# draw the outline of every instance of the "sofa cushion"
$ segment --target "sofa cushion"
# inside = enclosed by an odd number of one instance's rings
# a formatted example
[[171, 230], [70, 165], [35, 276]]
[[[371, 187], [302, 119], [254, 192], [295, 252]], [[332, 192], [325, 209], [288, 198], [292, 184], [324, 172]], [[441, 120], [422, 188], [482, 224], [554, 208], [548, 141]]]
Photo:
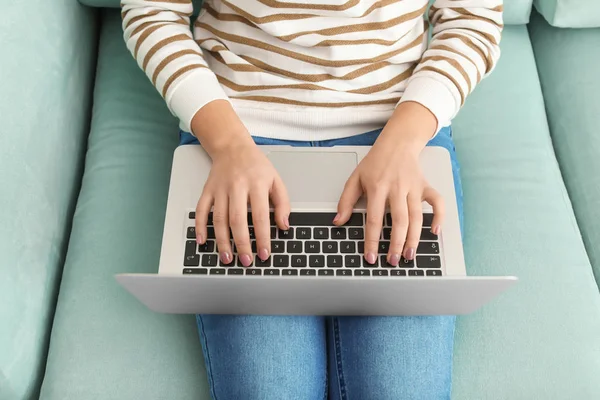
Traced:
[[[533, 0], [512, 0], [508, 1], [505, 1], [504, 8], [504, 20], [505, 24], [526, 24], [529, 20]], [[88, 6], [103, 7], [119, 7], [120, 0], [80, 0], [80, 2]], [[203, 0], [193, 0], [195, 13], [197, 13]]]
[[[71, 221], [82, 171], [83, 153], [87, 137], [96, 41], [94, 11], [70, 0], [45, 1], [37, 0], [25, 5], [21, 2], [3, 2], [1, 6], [0, 47], [4, 54], [0, 63], [0, 370], [0, 400], [33, 399], [40, 387], [58, 286], [66, 249]], [[45, 38], [52, 38], [52, 44], [40, 42], [41, 32]], [[35, 13], [26, 12], [29, 6]]]
[[543, 14], [547, 21], [554, 26], [559, 27], [581, 28], [596, 27], [600, 27], [600, 1], [596, 0], [534, 0], [535, 8]]
[[[474, 315], [459, 318], [456, 343], [454, 399], [600, 398], [600, 312], [600, 299], [550, 144], [539, 84], [526, 27], [507, 27], [502, 44], [504, 55], [495, 73], [475, 91], [454, 127], [463, 170], [466, 213], [466, 252], [470, 273], [486, 275], [515, 274], [521, 278], [521, 283]], [[114, 282], [113, 274], [123, 272], [156, 272], [172, 154], [177, 141], [177, 124], [126, 49], [119, 30], [119, 14], [115, 12], [106, 15], [102, 32], [93, 121], [82, 191], [78, 204], [54, 325], [41, 399], [208, 399], [202, 354], [192, 316], [154, 315]]]
[[598, 73], [600, 62], [600, 28], [592, 29], [562, 29], [551, 27], [537, 12], [530, 27], [530, 31], [545, 99], [552, 138], [565, 182], [571, 198], [586, 248], [595, 271], [596, 280], [600, 283], [600, 210], [598, 206], [600, 199], [600, 137], [598, 119], [600, 112], [600, 78]]

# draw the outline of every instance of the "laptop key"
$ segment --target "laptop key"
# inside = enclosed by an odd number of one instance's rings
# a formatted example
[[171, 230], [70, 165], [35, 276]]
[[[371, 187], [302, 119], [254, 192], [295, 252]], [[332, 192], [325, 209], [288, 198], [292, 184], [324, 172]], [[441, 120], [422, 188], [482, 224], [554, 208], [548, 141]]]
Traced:
[[191, 256], [196, 255], [197, 252], [196, 251], [197, 245], [195, 240], [188, 240], [186, 241], [185, 252], [185, 256]]
[[256, 239], [254, 227], [252, 227], [252, 226], [248, 228], [249, 234], [249, 236], [251, 240], [255, 240]]
[[408, 260], [403, 257], [401, 257], [401, 258], [398, 265], [401, 268], [413, 268], [414, 266], [414, 260]]
[[359, 240], [357, 248], [358, 246], [357, 252], [360, 254], [364, 254], [364, 241], [360, 241]]
[[420, 242], [417, 248], [417, 254], [439, 254], [439, 244], [436, 242]]
[[224, 267], [234, 267], [235, 265], [235, 256], [234, 256], [232, 261], [228, 264], [226, 264], [221, 260], [219, 260], [219, 266]]
[[228, 275], [243, 275], [244, 271], [242, 268], [235, 268], [231, 269], [228, 269]]
[[334, 270], [328, 269], [320, 269], [322, 270], [318, 270], [318, 275], [321, 276], [333, 276], [334, 274]]
[[391, 228], [384, 228], [383, 231], [383, 239], [386, 240], [390, 240], [391, 238]]
[[361, 256], [357, 255], [346, 255], [345, 258], [345, 266], [351, 268], [357, 268], [361, 266]]
[[199, 266], [200, 260], [200, 256], [196, 254], [192, 255], [186, 255], [184, 258], [184, 266], [189, 266], [187, 267], [195, 266]]
[[248, 268], [244, 271], [246, 271], [246, 275], [247, 275], [255, 276], [262, 275], [262, 271], [261, 269], [253, 268]]
[[320, 242], [316, 241], [306, 241], [304, 245], [304, 251], [307, 253], [320, 253]]
[[322, 255], [312, 255], [310, 256], [309, 257], [309, 266], [312, 267], [316, 268], [320, 268], [325, 266], [325, 257]]
[[271, 241], [271, 251], [273, 254], [280, 253], [284, 253], [285, 251], [285, 242], [281, 241]]
[[271, 239], [276, 239], [277, 233], [277, 228], [275, 227], [271, 227], [270, 229], [270, 233]]
[[364, 239], [364, 229], [362, 228], [348, 228], [348, 238], [354, 240], [360, 240]]
[[331, 239], [337, 240], [341, 240], [346, 239], [346, 229], [341, 227], [334, 227], [336, 228], [331, 228]]
[[311, 239], [311, 228], [306, 228], [308, 227], [304, 228], [296, 228], [296, 238], [299, 239]]
[[279, 239], [294, 239], [294, 232], [293, 228], [291, 228], [287, 230], [279, 230]]
[[307, 256], [305, 255], [295, 255], [291, 257], [291, 263], [292, 267], [301, 268], [306, 267], [307, 265]]
[[255, 258], [255, 266], [258, 267], [270, 267], [271, 265], [271, 257], [267, 258], [268, 259], [264, 261], [262, 260], [257, 256]]
[[430, 228], [423, 228], [421, 232], [420, 239], [421, 240], [434, 241], [438, 240], [438, 236], [432, 233]]
[[[371, 272], [370, 270], [362, 269], [357, 269], [355, 270], [354, 271], [354, 276], [370, 276]], [[377, 271], [373, 271], [374, 274]], [[388, 272], [386, 271], [385, 271], [386, 273]]]
[[440, 268], [441, 266], [441, 261], [439, 256], [418, 256], [416, 257], [417, 265], [420, 268]]
[[[372, 271], [372, 275], [375, 277], [389, 276], [388, 275], [388, 271], [386, 270], [380, 269], [376, 269]], [[394, 272], [393, 270], [392, 272]]]
[[218, 255], [216, 254], [204, 254], [202, 257], [202, 266], [216, 266], [218, 262]]
[[338, 244], [337, 242], [327, 241], [325, 242], [323, 242], [323, 253], [337, 253], [338, 251]]
[[368, 263], [368, 262], [363, 256], [363, 266], [366, 268], [377, 268], [378, 266], [378, 260], [376, 257], [375, 262], [376, 263], [372, 264]]
[[294, 269], [285, 269], [281, 271], [281, 275], [284, 276], [297, 276], [298, 274], [298, 270]]
[[213, 213], [211, 212], [209, 212], [207, 220], [207, 224], [208, 226], [212, 226], [213, 224]]
[[397, 266], [388, 263], [387, 260], [387, 256], [385, 255], [381, 255], [380, 258], [381, 266], [384, 268], [394, 268]]
[[216, 239], [215, 231], [213, 227], [207, 227], [207, 238], [210, 239]]
[[188, 217], [190, 219], [195, 219], [195, 212], [189, 212]]
[[407, 274], [406, 270], [398, 269], [393, 269], [395, 270], [390, 270], [390, 276], [399, 277], [406, 276]]
[[186, 234], [187, 239], [196, 239], [196, 234], [195, 227], [188, 227], [187, 230], [187, 236]]
[[408, 273], [409, 276], [424, 276], [424, 271], [422, 270], [412, 269], [414, 270], [409, 270]]
[[[336, 276], [352, 276], [352, 270], [346, 269], [341, 269], [336, 271]], [[357, 269], [356, 271], [358, 271]]]
[[203, 253], [210, 253], [214, 252], [215, 246], [215, 242], [212, 240], [208, 240], [203, 244], [198, 245], [198, 252]]
[[440, 270], [427, 270], [426, 273], [427, 276], [442, 276], [442, 271]]
[[206, 275], [208, 270], [205, 268], [185, 268], [183, 269], [183, 273], [184, 275], [191, 274], [195, 274]]
[[340, 252], [343, 253], [355, 253], [356, 251], [356, 247], [355, 242], [351, 241], [344, 241], [340, 243]]
[[256, 240], [252, 240], [251, 243], [251, 249], [252, 253], [257, 253], [257, 245]]
[[[289, 220], [290, 226], [333, 226], [333, 220], [337, 213], [298, 213], [292, 212], [289, 216]], [[349, 226], [363, 226], [363, 216], [359, 213], [353, 213], [348, 222], [344, 225]]]
[[316, 274], [316, 270], [306, 269], [301, 269], [300, 272], [300, 276], [315, 276]]
[[389, 252], [390, 242], [388, 241], [380, 241], [379, 243], [378, 250], [379, 254], [386, 254]]
[[313, 229], [314, 239], [329, 239], [329, 230], [326, 228], [315, 228]]
[[342, 267], [342, 256], [338, 255], [329, 255], [331, 256], [327, 256], [327, 266], [330, 267], [334, 268], [338, 268]]
[[210, 270], [210, 275], [225, 275], [226, 273], [226, 269], [220, 268], [213, 268], [211, 269]]
[[[238, 256], [237, 265], [239, 267], [243, 267], [245, 268], [241, 262], [240, 258]], [[251, 263], [249, 267], [251, 267], [254, 265], [252, 264]]]
[[421, 226], [427, 227], [431, 227], [433, 219], [433, 214], [431, 213], [424, 213], [423, 216], [423, 225]]
[[289, 256], [287, 255], [274, 255], [273, 258], [273, 266], [276, 267], [287, 267], [290, 265], [289, 262]]
[[386, 222], [387, 226], [392, 226], [392, 218], [391, 213], [387, 213], [386, 216]]
[[302, 253], [303, 249], [302, 242], [298, 241], [288, 241], [287, 244], [287, 253]]
[[278, 269], [271, 268], [269, 269], [265, 269], [264, 271], [264, 275], [267, 276], [279, 276], [280, 274], [280, 270]]

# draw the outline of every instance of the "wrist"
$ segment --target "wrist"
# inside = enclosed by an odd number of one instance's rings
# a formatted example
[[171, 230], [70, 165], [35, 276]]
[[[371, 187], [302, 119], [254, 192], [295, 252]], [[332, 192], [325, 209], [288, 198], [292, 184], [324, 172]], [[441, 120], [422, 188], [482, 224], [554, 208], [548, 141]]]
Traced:
[[254, 144], [253, 140], [245, 127], [231, 106], [229, 102], [222, 100], [217, 100], [207, 104], [198, 111], [193, 118], [191, 123], [192, 133], [196, 136], [203, 147], [209, 155], [213, 159], [221, 154], [239, 150]]
[[438, 123], [436, 118], [432, 112], [421, 104], [414, 102], [405, 102], [398, 105], [392, 116], [386, 125], [381, 135], [387, 141], [389, 145], [394, 144], [403, 148], [420, 152], [427, 144], [431, 138], [435, 135]]

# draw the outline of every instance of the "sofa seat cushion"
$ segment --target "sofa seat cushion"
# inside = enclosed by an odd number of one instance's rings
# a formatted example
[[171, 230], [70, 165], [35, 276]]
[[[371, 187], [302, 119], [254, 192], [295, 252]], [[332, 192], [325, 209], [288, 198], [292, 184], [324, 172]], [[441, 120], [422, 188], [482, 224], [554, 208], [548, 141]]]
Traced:
[[[505, 54], [495, 73], [478, 88], [455, 123], [457, 146], [463, 167], [466, 214], [466, 251], [470, 274], [490, 275], [517, 274], [522, 282], [476, 314], [459, 318], [456, 345], [454, 391], [455, 399], [600, 398], [600, 299], [550, 144], [541, 93], [526, 27], [507, 27], [502, 45]], [[193, 317], [161, 315], [148, 311], [114, 281], [113, 274], [124, 272], [156, 272], [172, 154], [177, 142], [177, 124], [126, 49], [121, 36], [118, 11], [105, 15], [100, 50], [93, 121], [82, 191], [77, 208], [52, 336], [42, 400], [111, 398], [116, 399], [208, 399], [203, 359]]]
[[600, 129], [599, 121], [600, 107], [600, 28], [590, 29], [561, 29], [552, 27], [537, 13], [530, 27], [531, 35], [544, 95], [552, 139], [563, 176], [572, 201], [578, 223], [583, 235], [583, 239], [595, 272], [596, 280], [600, 284], [600, 210], [598, 206], [600, 199]]
[[581, 28], [600, 27], [600, 1], [596, 0], [534, 0], [535, 8], [543, 14], [547, 21], [554, 26], [566, 28]]
[[[504, 20], [505, 24], [525, 24], [529, 21], [529, 17], [532, 7], [532, 0], [512, 0], [508, 1], [505, 1], [504, 8]], [[101, 7], [111, 7], [118, 8], [120, 5], [120, 0], [80, 0], [80, 2], [88, 6]], [[195, 6], [194, 9], [196, 14], [199, 12], [201, 4], [203, 0], [192, 0]]]

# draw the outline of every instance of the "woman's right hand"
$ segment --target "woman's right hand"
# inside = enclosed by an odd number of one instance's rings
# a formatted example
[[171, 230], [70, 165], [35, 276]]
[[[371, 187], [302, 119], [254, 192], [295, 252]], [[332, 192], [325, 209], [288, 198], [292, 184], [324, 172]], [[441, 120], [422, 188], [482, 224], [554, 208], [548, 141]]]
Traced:
[[253, 264], [253, 256], [248, 226], [248, 206], [250, 204], [257, 247], [257, 256], [264, 261], [271, 255], [270, 212], [269, 198], [274, 207], [276, 224], [280, 229], [287, 230], [289, 226], [290, 203], [286, 189], [278, 173], [265, 155], [254, 143], [248, 132], [244, 128], [231, 130], [231, 137], [223, 145], [217, 146], [205, 145], [205, 140], [200, 140], [211, 157], [213, 164], [196, 209], [196, 231], [198, 243], [203, 244], [207, 238], [207, 219], [212, 206], [213, 222], [220, 259], [227, 264], [234, 260], [230, 237], [230, 228], [234, 239], [241, 264], [246, 267]]

